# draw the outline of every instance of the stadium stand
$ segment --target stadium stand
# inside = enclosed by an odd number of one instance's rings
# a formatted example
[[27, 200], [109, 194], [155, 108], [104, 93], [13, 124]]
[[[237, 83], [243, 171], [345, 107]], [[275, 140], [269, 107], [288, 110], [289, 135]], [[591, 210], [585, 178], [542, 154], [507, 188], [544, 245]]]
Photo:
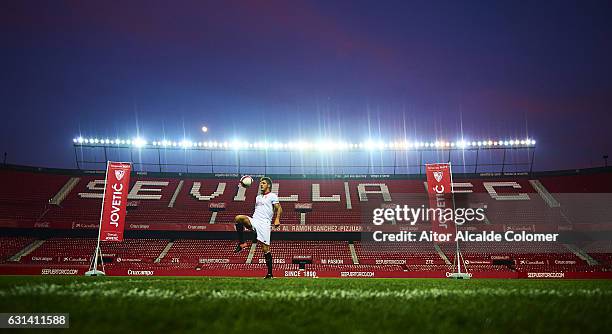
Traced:
[[[423, 180], [414, 176], [352, 179], [334, 178], [275, 178], [274, 190], [278, 194], [284, 208], [283, 219], [284, 228], [272, 244], [276, 270], [411, 272], [441, 272], [451, 270], [455, 254], [455, 243], [410, 242], [384, 244], [360, 240], [360, 227], [373, 209], [400, 203], [416, 207], [429, 207]], [[252, 214], [256, 187], [246, 189], [238, 186], [235, 178], [210, 175], [177, 175], [142, 173], [132, 176], [125, 229], [133, 234], [120, 243], [103, 243], [102, 247], [105, 265], [109, 268], [196, 270], [201, 273], [223, 271], [260, 271], [265, 269], [261, 247], [233, 254], [233, 219], [236, 214]], [[0, 169], [0, 228], [14, 233], [0, 237], [0, 261], [5, 265], [85, 266], [89, 264], [96, 241], [103, 183], [103, 175], [81, 172], [7, 167]], [[459, 175], [456, 179], [455, 206], [485, 209], [487, 221], [475, 223], [473, 227], [488, 225], [501, 231], [516, 229], [530, 231], [551, 229], [555, 231], [576, 230], [595, 231], [612, 222], [609, 208], [612, 174], [608, 171], [581, 171], [535, 175], [501, 176]], [[468, 268], [475, 272], [611, 272], [612, 260], [612, 245], [609, 240], [585, 241], [576, 240], [566, 244], [560, 241], [544, 243], [510, 242], [461, 242], [460, 247]], [[318, 233], [334, 233], [342, 240], [318, 240]], [[306, 211], [294, 208], [295, 204], [306, 205]], [[300, 232], [312, 232], [306, 237], [295, 237]], [[431, 225], [427, 223], [416, 227], [423, 229]], [[81, 236], [68, 236], [68, 230]], [[286, 238], [294, 231], [294, 237]], [[18, 254], [14, 261], [8, 260]]]
[[31, 237], [6, 237], [2, 236], [0, 239], [0, 263], [4, 263], [11, 257], [28, 245], [35, 239]]
[[186, 239], [175, 240], [166, 255], [159, 263], [189, 263], [195, 265], [199, 264], [222, 263], [246, 263], [248, 252], [242, 252], [235, 255], [233, 252], [236, 242], [232, 240], [208, 240]]

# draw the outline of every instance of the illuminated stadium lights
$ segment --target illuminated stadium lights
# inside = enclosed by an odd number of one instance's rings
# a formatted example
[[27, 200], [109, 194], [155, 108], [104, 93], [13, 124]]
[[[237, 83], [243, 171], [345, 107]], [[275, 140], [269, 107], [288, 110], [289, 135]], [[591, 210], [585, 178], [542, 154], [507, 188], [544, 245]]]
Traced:
[[455, 141], [438, 140], [429, 142], [415, 141], [397, 141], [367, 140], [360, 142], [350, 142], [342, 140], [322, 140], [314, 142], [300, 140], [296, 141], [282, 142], [277, 141], [249, 142], [236, 139], [231, 141], [216, 142], [218, 141], [194, 142], [187, 139], [176, 141], [163, 140], [148, 142], [144, 139], [137, 137], [132, 140], [116, 139], [84, 138], [80, 136], [72, 139], [74, 146], [105, 146], [112, 145], [131, 146], [137, 148], [144, 148], [148, 147], [159, 148], [203, 149], [238, 150], [261, 150], [320, 151], [324, 152], [331, 151], [343, 151], [360, 150], [375, 151], [398, 150], [450, 150], [461, 149], [529, 147], [535, 146], [536, 141], [530, 138], [520, 139], [504, 139], [471, 141], [463, 139]]
[[133, 145], [139, 148], [146, 146], [147, 144], [146, 140], [145, 140], [141, 138], [137, 137], [132, 141]]

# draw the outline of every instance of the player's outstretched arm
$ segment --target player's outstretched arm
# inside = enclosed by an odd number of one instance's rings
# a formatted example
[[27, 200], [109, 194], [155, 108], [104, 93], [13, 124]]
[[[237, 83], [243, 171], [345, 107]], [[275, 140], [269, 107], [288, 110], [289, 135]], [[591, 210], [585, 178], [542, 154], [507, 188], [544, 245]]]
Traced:
[[274, 207], [276, 211], [276, 217], [274, 221], [274, 225], [277, 226], [281, 225], [280, 224], [280, 220], [282, 212], [282, 208], [279, 202], [274, 205]]

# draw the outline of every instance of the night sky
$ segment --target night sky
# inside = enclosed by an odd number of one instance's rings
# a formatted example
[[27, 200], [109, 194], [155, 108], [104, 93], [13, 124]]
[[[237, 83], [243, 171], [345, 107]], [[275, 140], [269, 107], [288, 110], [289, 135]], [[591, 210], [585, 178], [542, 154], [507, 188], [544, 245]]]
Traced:
[[[602, 166], [602, 155], [612, 153], [612, 1], [479, 1], [415, 1], [210, 1], [142, 1], [3, 1], [0, 9], [2, 125], [0, 131], [0, 153], [7, 152], [7, 163], [66, 168], [75, 168], [72, 139], [80, 134], [87, 137], [132, 138], [138, 134], [150, 141], [158, 139], [225, 140], [237, 137], [248, 141], [330, 137], [358, 141], [368, 138], [431, 140], [456, 140], [463, 133], [466, 139], [528, 137], [537, 139], [536, 169], [545, 170]], [[211, 129], [205, 136], [200, 130], [203, 124]]]

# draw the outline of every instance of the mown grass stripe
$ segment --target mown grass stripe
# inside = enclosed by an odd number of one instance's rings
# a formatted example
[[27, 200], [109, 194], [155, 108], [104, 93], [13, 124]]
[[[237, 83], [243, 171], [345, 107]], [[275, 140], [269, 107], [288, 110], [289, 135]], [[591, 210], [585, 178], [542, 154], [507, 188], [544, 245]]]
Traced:
[[93, 282], [89, 283], [77, 283], [69, 285], [50, 284], [46, 283], [17, 286], [0, 291], [0, 297], [41, 296], [103, 297], [114, 297], [160, 299], [187, 299], [191, 298], [212, 299], [263, 299], [290, 300], [337, 299], [349, 299], [353, 300], [387, 298], [408, 300], [455, 297], [460, 298], [487, 296], [488, 297], [509, 297], [513, 296], [528, 297], [539, 297], [543, 296], [558, 297], [612, 297], [612, 290], [592, 289], [550, 289], [528, 288], [488, 288], [466, 289], [425, 288], [415, 289], [383, 290], [323, 288], [311, 289], [290, 289], [284, 288], [276, 290], [247, 290], [213, 289], [207, 290], [193, 289], [175, 290], [151, 286], [139, 287], [115, 287], [109, 282]]

